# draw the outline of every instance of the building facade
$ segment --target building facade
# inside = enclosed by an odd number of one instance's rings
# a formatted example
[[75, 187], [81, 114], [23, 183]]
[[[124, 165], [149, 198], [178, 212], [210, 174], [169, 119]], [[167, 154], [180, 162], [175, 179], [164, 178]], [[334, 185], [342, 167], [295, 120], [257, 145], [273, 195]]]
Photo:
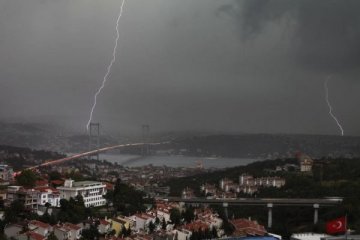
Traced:
[[50, 187], [36, 187], [38, 188], [34, 188], [37, 192], [38, 190], [38, 201], [37, 199], [38, 205], [46, 205], [47, 203], [54, 207], [59, 207], [60, 205], [60, 194], [58, 190], [54, 188]]
[[101, 182], [93, 181], [86, 181], [74, 182], [74, 180], [69, 179], [64, 181], [64, 186], [56, 188], [59, 190], [60, 196], [61, 199], [65, 199], [69, 200], [70, 198], [74, 198], [79, 195], [83, 196], [85, 207], [89, 207], [93, 206], [94, 207], [103, 206], [107, 203], [104, 197], [102, 196], [106, 194], [106, 185]]
[[7, 165], [4, 164], [0, 164], [0, 179], [4, 180], [5, 181], [11, 181], [9, 182], [13, 181], [13, 175], [14, 173], [12, 168]]

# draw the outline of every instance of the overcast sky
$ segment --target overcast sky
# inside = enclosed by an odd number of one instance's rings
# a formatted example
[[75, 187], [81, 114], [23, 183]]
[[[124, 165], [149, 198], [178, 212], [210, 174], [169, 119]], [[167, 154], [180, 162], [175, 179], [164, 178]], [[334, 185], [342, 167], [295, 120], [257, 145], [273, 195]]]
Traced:
[[[108, 81], [100, 96], [94, 117], [105, 129], [128, 133], [140, 131], [141, 124], [148, 123], [152, 131], [175, 130], [199, 130], [253, 133], [277, 133], [340, 134], [339, 130], [328, 112], [323, 84], [327, 76], [332, 76], [329, 82], [330, 99], [334, 112], [342, 124], [346, 135], [360, 135], [360, 0], [301, 0], [296, 1], [280, 0], [127, 0], [119, 27], [120, 35], [117, 58]], [[113, 50], [115, 36], [115, 23], [122, 0], [0, 0], [0, 119], [8, 121], [54, 121], [84, 131], [95, 92], [100, 85]]]

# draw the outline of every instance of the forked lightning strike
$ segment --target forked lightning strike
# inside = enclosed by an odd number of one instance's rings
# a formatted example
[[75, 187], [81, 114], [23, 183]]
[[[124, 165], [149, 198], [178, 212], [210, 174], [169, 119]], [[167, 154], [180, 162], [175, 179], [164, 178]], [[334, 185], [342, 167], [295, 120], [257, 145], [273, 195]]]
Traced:
[[94, 111], [97, 103], [97, 98], [98, 96], [101, 92], [104, 87], [107, 80], [110, 74], [112, 66], [114, 63], [116, 59], [116, 55], [119, 37], [120, 37], [118, 28], [119, 26], [119, 22], [123, 12], [123, 8], [125, 3], [125, 0], [122, 0], [121, 7], [120, 5], [120, 10], [116, 23], [116, 36], [115, 43], [112, 56], [113, 56], [111, 61], [107, 68], [107, 70], [100, 87], [97, 91], [94, 96], [94, 102], [91, 109], [89, 119], [86, 126], [87, 130], [89, 130], [89, 127], [92, 120]]
[[341, 136], [344, 136], [344, 131], [342, 127], [342, 126], [339, 121], [333, 113], [332, 111], [332, 107], [329, 100], [328, 82], [330, 79], [330, 77], [329, 77], [325, 80], [324, 84], [325, 92], [325, 99], [327, 104], [329, 108], [329, 112], [330, 116], [334, 119], [341, 132]]

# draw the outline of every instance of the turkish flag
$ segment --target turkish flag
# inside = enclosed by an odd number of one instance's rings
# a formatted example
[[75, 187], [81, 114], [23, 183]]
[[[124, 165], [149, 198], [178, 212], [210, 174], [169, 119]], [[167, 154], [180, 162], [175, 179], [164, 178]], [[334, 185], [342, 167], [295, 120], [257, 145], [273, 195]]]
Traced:
[[329, 234], [343, 233], [346, 232], [346, 217], [341, 217], [330, 221], [326, 223], [326, 232]]

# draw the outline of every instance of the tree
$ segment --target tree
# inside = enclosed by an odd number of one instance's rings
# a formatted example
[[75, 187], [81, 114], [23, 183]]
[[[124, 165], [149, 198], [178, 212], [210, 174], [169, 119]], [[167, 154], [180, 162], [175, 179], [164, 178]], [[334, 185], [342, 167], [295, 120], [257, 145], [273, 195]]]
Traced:
[[14, 200], [10, 205], [9, 207], [5, 209], [5, 222], [17, 222], [18, 219], [16, 218], [18, 217], [20, 213], [24, 213], [25, 212], [25, 208], [24, 204], [20, 201], [18, 200]]
[[165, 230], [166, 230], [166, 227], [167, 225], [165, 221], [165, 219], [163, 216], [162, 223], [162, 229]]
[[55, 236], [54, 232], [52, 232], [48, 235], [47, 240], [57, 240], [59, 239]]
[[178, 225], [180, 224], [181, 218], [181, 214], [179, 210], [180, 209], [175, 208], [171, 208], [173, 209], [170, 209], [170, 219], [173, 224]]
[[141, 212], [145, 210], [144, 203], [144, 193], [136, 190], [132, 187], [124, 183], [122, 183], [120, 179], [117, 179], [113, 192], [108, 191], [110, 192], [104, 196], [113, 203], [114, 208], [118, 211], [120, 211], [125, 215], [133, 214], [137, 212]]
[[16, 176], [16, 180], [17, 184], [22, 186], [31, 188], [35, 186], [35, 183], [37, 179], [37, 175], [32, 171], [30, 170], [25, 170], [21, 172], [21, 174]]
[[74, 198], [70, 198], [68, 202], [66, 199], [61, 199], [60, 202], [60, 210], [58, 214], [58, 220], [63, 221], [68, 221], [72, 223], [76, 223], [86, 218], [86, 210], [82, 196], [77, 195], [74, 200]]
[[62, 175], [57, 171], [53, 171], [48, 174], [49, 175], [49, 179], [52, 180], [58, 180], [62, 178]]
[[92, 224], [89, 229], [86, 229], [82, 230], [82, 239], [91, 240], [98, 239], [100, 235], [99, 233], [96, 225]]
[[70, 207], [69, 201], [65, 199], [60, 199], [60, 209], [63, 211], [67, 211]]
[[124, 237], [128, 236], [127, 235], [127, 230], [125, 226], [124, 225], [123, 223], [121, 226], [121, 229], [120, 234]]
[[189, 223], [195, 218], [194, 209], [191, 207], [187, 207], [189, 208], [186, 208], [182, 215], [182, 216], [187, 223]]
[[221, 229], [223, 229], [226, 235], [231, 235], [234, 231], [235, 230], [233, 225], [226, 219], [223, 219], [223, 223], [222, 224]]
[[75, 197], [74, 201], [75, 200], [77, 206], [85, 206], [83, 196], [80, 194], [79, 194]]
[[213, 226], [211, 230], [211, 236], [212, 234], [211, 238], [218, 238], [218, 236], [216, 228]]
[[149, 232], [152, 233], [153, 233], [153, 232], [155, 228], [155, 226], [153, 222], [151, 220], [148, 227], [149, 227]]

